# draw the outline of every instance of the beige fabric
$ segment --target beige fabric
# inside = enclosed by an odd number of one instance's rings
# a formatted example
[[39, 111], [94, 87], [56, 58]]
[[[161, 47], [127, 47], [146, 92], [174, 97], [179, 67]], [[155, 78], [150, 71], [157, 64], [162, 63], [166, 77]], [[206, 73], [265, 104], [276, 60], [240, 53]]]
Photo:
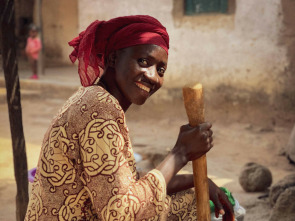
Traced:
[[35, 178], [25, 220], [125, 220], [196, 220], [195, 213], [190, 212], [194, 203], [193, 192], [188, 191], [167, 197], [165, 180], [160, 171], [154, 169], [138, 180], [134, 158], [124, 113], [117, 100], [99, 85], [85, 88], [80, 88], [66, 103], [53, 120], [44, 138]]

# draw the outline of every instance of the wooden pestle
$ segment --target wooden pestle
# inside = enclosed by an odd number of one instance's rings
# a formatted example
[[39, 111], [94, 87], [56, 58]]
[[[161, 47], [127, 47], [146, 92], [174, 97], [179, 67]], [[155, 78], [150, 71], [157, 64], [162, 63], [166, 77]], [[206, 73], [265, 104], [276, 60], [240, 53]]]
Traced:
[[[206, 154], [201, 157], [193, 161], [193, 171], [195, 191], [197, 207], [197, 219], [201, 221], [211, 221], [210, 215], [209, 196], [209, 192], [207, 174], [207, 169]], [[202, 84], [196, 84], [192, 86], [185, 86], [183, 89], [183, 95], [185, 108], [188, 116], [190, 126], [194, 127], [201, 123], [204, 123], [204, 106]]]

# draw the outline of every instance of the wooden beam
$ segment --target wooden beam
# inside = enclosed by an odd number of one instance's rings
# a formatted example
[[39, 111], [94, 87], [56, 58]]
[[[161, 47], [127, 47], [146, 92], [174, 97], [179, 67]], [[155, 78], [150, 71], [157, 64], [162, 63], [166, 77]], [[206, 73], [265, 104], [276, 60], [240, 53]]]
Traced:
[[16, 220], [20, 221], [24, 220], [28, 202], [28, 184], [27, 163], [25, 143], [22, 120], [22, 112], [21, 105], [20, 88], [18, 72], [18, 66], [16, 54], [15, 20], [15, 15], [14, 0], [0, 0], [1, 9], [0, 14], [1, 51], [3, 59], [3, 67], [6, 86], [7, 94], [7, 101], [9, 114], [10, 126], [12, 142], [15, 178], [17, 187], [16, 204]]

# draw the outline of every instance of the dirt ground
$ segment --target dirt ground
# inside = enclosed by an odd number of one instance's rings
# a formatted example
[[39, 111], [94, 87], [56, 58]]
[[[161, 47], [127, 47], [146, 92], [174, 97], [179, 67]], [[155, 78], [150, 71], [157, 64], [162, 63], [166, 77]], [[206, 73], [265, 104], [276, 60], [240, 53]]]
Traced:
[[[207, 101], [206, 112], [206, 119], [213, 123], [214, 137], [214, 148], [207, 154], [209, 175], [218, 185], [228, 187], [240, 203], [248, 211], [244, 221], [263, 221], [268, 219], [271, 210], [267, 197], [259, 198], [267, 193], [245, 193], [239, 184], [238, 177], [241, 169], [247, 162], [257, 162], [269, 168], [273, 176], [273, 184], [294, 170], [294, 166], [289, 164], [285, 157], [279, 155], [280, 151], [286, 144], [295, 120], [294, 113], [264, 106], [228, 104], [222, 106], [213, 104]], [[150, 153], [167, 153], [175, 144], [180, 125], [188, 123], [181, 99], [177, 98], [169, 101], [162, 100], [155, 97], [142, 106], [134, 106], [129, 109], [126, 114], [127, 123], [135, 151], [146, 156]], [[23, 119], [29, 169], [36, 166], [43, 136], [52, 118], [65, 101], [66, 97], [43, 99], [34, 96], [34, 99], [22, 99]], [[7, 221], [15, 220], [15, 200], [16, 188], [13, 171], [13, 162], [7, 106], [3, 101], [0, 105], [0, 170], [0, 220]], [[187, 165], [183, 172], [191, 172], [191, 165]]]

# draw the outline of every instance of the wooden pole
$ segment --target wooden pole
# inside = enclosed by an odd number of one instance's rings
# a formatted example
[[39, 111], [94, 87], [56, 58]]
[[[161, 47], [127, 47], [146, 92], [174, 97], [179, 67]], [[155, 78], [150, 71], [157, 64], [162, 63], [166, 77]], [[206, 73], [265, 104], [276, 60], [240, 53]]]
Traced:
[[7, 101], [9, 113], [10, 126], [13, 150], [14, 170], [17, 188], [16, 203], [16, 220], [20, 221], [24, 220], [28, 202], [28, 185], [27, 162], [25, 144], [22, 121], [22, 115], [20, 99], [20, 90], [17, 61], [16, 52], [15, 22], [14, 0], [0, 0], [1, 9], [0, 10], [0, 20], [1, 50], [3, 58], [3, 65], [7, 96]]
[[[197, 207], [197, 219], [201, 221], [211, 221], [210, 215], [209, 196], [209, 192], [207, 174], [207, 168], [206, 155], [204, 155], [198, 159], [193, 161], [193, 169], [195, 190]], [[202, 84], [197, 84], [193, 86], [185, 86], [183, 89], [183, 95], [185, 108], [187, 113], [190, 126], [194, 127], [204, 122], [204, 106]]]

